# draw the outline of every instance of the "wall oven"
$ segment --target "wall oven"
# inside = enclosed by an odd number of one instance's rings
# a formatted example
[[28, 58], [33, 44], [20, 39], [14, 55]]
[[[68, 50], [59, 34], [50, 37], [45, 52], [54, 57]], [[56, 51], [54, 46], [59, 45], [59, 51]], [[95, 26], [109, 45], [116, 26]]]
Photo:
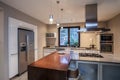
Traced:
[[113, 53], [113, 43], [101, 43], [100, 46], [101, 49], [101, 53]]
[[106, 34], [101, 34], [100, 37], [100, 49], [101, 53], [113, 53], [113, 34], [111, 33], [104, 33]]
[[113, 42], [113, 34], [112, 33], [110, 34], [101, 34], [100, 39], [101, 39], [101, 43], [108, 42]]

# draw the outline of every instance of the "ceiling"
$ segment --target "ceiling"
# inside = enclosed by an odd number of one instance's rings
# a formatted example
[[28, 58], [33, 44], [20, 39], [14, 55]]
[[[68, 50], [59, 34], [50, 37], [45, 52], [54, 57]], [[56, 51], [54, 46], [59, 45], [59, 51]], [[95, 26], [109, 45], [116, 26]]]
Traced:
[[[98, 5], [98, 21], [105, 21], [110, 19], [116, 15], [120, 13], [120, 0], [59, 0], [61, 2], [58, 4], [55, 2], [58, 1], [58, 0], [0, 0], [1, 1], [21, 11], [41, 21], [47, 24], [49, 24], [49, 22], [48, 17], [49, 19], [49, 14], [51, 14], [52, 13], [54, 17], [54, 24], [59, 17], [60, 23], [74, 23], [85, 22], [85, 5], [88, 4], [92, 4], [97, 3]], [[62, 8], [63, 8], [63, 11], [59, 10]]]

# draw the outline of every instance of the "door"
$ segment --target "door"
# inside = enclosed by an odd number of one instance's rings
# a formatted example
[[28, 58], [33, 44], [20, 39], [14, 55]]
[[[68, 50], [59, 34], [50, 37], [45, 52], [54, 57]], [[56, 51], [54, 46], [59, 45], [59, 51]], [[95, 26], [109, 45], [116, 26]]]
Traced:
[[24, 29], [20, 29], [19, 27], [18, 32], [18, 70], [19, 74], [20, 74], [27, 70], [27, 49], [26, 36], [26, 31]]
[[27, 63], [28, 65], [32, 63], [32, 61], [33, 63], [35, 58], [33, 57], [35, 56], [34, 53], [34, 32], [32, 31], [26, 31], [26, 36], [27, 50], [27, 56], [28, 62]]
[[18, 70], [19, 74], [20, 74], [26, 71], [27, 69], [27, 65], [32, 64], [30, 63], [34, 62], [34, 32], [30, 30], [23, 29], [19, 28], [18, 31], [18, 67], [19, 65]]
[[113, 53], [113, 43], [102, 43], [100, 44], [101, 50], [101, 52], [104, 53]]

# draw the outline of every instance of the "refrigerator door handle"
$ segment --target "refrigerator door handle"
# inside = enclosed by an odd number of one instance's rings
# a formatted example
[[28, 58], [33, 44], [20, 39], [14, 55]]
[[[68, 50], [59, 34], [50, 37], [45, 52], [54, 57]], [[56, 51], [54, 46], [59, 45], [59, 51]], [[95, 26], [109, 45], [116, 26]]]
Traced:
[[13, 54], [9, 54], [12, 55], [17, 55], [17, 53], [11, 53]]
[[26, 41], [27, 45], [27, 49], [26, 58], [29, 64], [29, 36], [27, 34], [26, 38], [27, 40]]

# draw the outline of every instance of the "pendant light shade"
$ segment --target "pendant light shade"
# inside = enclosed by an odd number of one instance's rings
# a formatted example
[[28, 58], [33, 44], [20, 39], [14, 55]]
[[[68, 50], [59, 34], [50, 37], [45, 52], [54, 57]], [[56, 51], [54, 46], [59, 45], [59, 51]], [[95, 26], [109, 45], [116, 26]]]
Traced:
[[50, 9], [49, 20], [49, 24], [53, 24], [53, 20], [54, 22], [53, 17], [53, 3], [52, 5], [53, 0], [51, 0], [50, 6], [51, 4]]
[[53, 15], [49, 15], [49, 23], [52, 24], [53, 24]]
[[57, 9], [58, 7], [57, 11], [58, 9], [57, 15], [56, 24], [58, 29], [60, 25], [60, 24], [59, 11], [59, 7], [60, 1], [56, 1], [57, 5]]

